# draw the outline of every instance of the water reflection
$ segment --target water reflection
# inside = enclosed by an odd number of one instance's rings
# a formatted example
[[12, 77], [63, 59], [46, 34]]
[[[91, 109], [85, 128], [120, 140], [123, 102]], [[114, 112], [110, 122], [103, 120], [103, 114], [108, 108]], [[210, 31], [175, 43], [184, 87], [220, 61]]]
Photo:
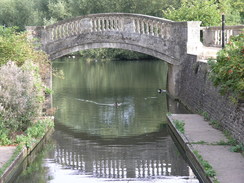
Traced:
[[[56, 183], [70, 182], [74, 183], [79, 182], [111, 182], [124, 181], [137, 183], [138, 182], [183, 182], [187, 183], [194, 182], [198, 182], [187, 163], [182, 157], [178, 151], [168, 132], [166, 123], [167, 101], [171, 109], [178, 110], [178, 104], [175, 105], [174, 101], [168, 100], [166, 94], [157, 92], [157, 88], [165, 88], [166, 84], [166, 79], [167, 65], [160, 61], [142, 62], [125, 62], [87, 63], [80, 60], [71, 61], [69, 60], [62, 60], [53, 63], [53, 67], [57, 70], [63, 69], [65, 76], [65, 80], [57, 78], [53, 78], [54, 100], [54, 106], [58, 108], [55, 118], [55, 132], [52, 140], [53, 148], [46, 149], [47, 153], [42, 157], [38, 164], [35, 161], [32, 163], [35, 168], [27, 168], [15, 182], [18, 183], [38, 182], [43, 183], [47, 182]], [[30, 169], [34, 171], [28, 171]]]
[[[53, 78], [53, 87], [55, 92], [54, 99], [54, 105], [59, 108], [55, 117], [62, 123], [77, 130], [84, 131], [100, 135], [104, 137], [109, 136], [127, 136], [152, 132], [156, 131], [159, 123], [166, 120], [165, 115], [167, 111], [166, 98], [166, 94], [157, 94], [157, 88], [165, 88], [166, 84], [167, 65], [161, 61], [127, 62], [99, 62], [91, 63], [78, 60], [72, 61], [63, 61], [53, 63], [53, 67], [57, 70], [63, 70], [65, 75], [65, 80], [57, 78]], [[119, 108], [114, 105], [116, 102], [120, 104]]]
[[133, 137], [127, 137], [111, 139], [105, 139], [75, 132], [73, 132], [71, 128], [68, 133], [64, 136], [61, 130], [66, 127], [59, 125], [58, 124], [54, 139], [57, 141], [57, 144], [54, 155], [55, 162], [69, 169], [78, 170], [72, 173], [80, 175], [85, 174], [92, 175], [93, 177], [112, 178], [151, 178], [149, 179], [162, 178], [165, 176], [179, 176], [188, 178], [189, 174], [189, 168], [185, 161], [181, 157], [171, 139], [168, 135], [166, 126], [162, 126], [160, 131]]

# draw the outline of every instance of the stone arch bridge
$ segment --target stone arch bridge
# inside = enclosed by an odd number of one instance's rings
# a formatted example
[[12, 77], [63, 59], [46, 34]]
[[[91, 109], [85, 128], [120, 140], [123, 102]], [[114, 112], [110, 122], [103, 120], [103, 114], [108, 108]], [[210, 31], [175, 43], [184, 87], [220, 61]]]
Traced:
[[202, 46], [200, 39], [200, 22], [176, 22], [156, 17], [136, 14], [120, 13], [108, 13], [106, 14], [97, 14], [82, 16], [59, 22], [52, 25], [40, 27], [27, 27], [27, 30], [31, 33], [30, 36], [39, 38], [41, 45], [41, 49], [47, 53], [51, 60], [55, 59], [76, 51], [97, 48], [119, 48], [144, 53], [163, 60], [169, 63], [168, 82], [168, 90], [173, 96], [177, 96], [178, 91], [176, 83], [179, 77], [179, 66], [185, 61], [188, 54], [192, 54], [197, 55]]

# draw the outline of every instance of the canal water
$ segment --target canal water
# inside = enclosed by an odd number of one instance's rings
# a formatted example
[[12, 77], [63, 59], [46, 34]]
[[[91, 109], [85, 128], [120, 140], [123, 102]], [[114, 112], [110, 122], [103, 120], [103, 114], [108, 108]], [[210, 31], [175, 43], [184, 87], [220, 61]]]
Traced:
[[58, 77], [53, 77], [53, 104], [57, 109], [55, 117], [55, 131], [52, 138], [37, 156], [34, 161], [30, 163], [14, 181], [16, 183], [44, 183], [48, 182], [52, 183], [115, 182], [119, 181], [130, 182], [170, 182], [198, 183], [190, 167], [180, 154], [169, 133], [166, 120], [166, 113], [170, 110], [183, 113], [187, 112], [180, 105], [173, 102], [167, 97], [166, 93], [157, 93], [158, 88], [165, 89], [166, 83], [167, 64], [162, 61], [113, 61], [109, 62], [95, 61], [87, 62], [81, 59], [72, 59], [64, 58], [53, 62], [53, 67], [55, 71], [64, 71], [64, 78]]

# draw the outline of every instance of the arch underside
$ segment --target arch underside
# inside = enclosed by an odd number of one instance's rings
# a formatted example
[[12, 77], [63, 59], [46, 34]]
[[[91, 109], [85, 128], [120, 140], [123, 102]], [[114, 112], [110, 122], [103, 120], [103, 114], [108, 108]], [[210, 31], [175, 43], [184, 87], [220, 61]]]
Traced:
[[53, 60], [64, 56], [70, 54], [74, 52], [91, 49], [102, 48], [114, 48], [127, 50], [134, 51], [145, 54], [149, 55], [167, 62], [174, 65], [178, 65], [180, 64], [179, 60], [175, 58], [151, 49], [146, 48], [141, 46], [129, 44], [127, 43], [114, 43], [104, 42], [102, 43], [90, 43], [82, 44], [72, 47], [63, 49], [51, 54], [50, 55], [50, 59]]

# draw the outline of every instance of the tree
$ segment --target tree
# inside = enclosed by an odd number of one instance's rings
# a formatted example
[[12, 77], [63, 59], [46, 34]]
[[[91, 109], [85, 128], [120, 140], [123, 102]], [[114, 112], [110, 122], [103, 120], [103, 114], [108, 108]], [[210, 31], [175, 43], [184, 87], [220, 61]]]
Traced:
[[[226, 16], [226, 24], [229, 25], [238, 24], [242, 22], [244, 20], [241, 20], [240, 12], [243, 11], [239, 5], [243, 2], [239, 2], [239, 0], [234, 0], [237, 2], [235, 3], [234, 3], [230, 0], [182, 0], [182, 2], [180, 8], [171, 7], [164, 11], [163, 12], [165, 18], [177, 21], [202, 21], [202, 26], [215, 26], [220, 25], [221, 21], [221, 15], [223, 12]], [[236, 10], [237, 7], [239, 7], [239, 11]]]
[[164, 11], [163, 12], [165, 18], [176, 21], [202, 21], [202, 26], [219, 25], [221, 19], [220, 15], [220, 11], [218, 8], [218, 4], [216, 4], [214, 0], [182, 0], [181, 6], [177, 9], [173, 7], [171, 7]]

